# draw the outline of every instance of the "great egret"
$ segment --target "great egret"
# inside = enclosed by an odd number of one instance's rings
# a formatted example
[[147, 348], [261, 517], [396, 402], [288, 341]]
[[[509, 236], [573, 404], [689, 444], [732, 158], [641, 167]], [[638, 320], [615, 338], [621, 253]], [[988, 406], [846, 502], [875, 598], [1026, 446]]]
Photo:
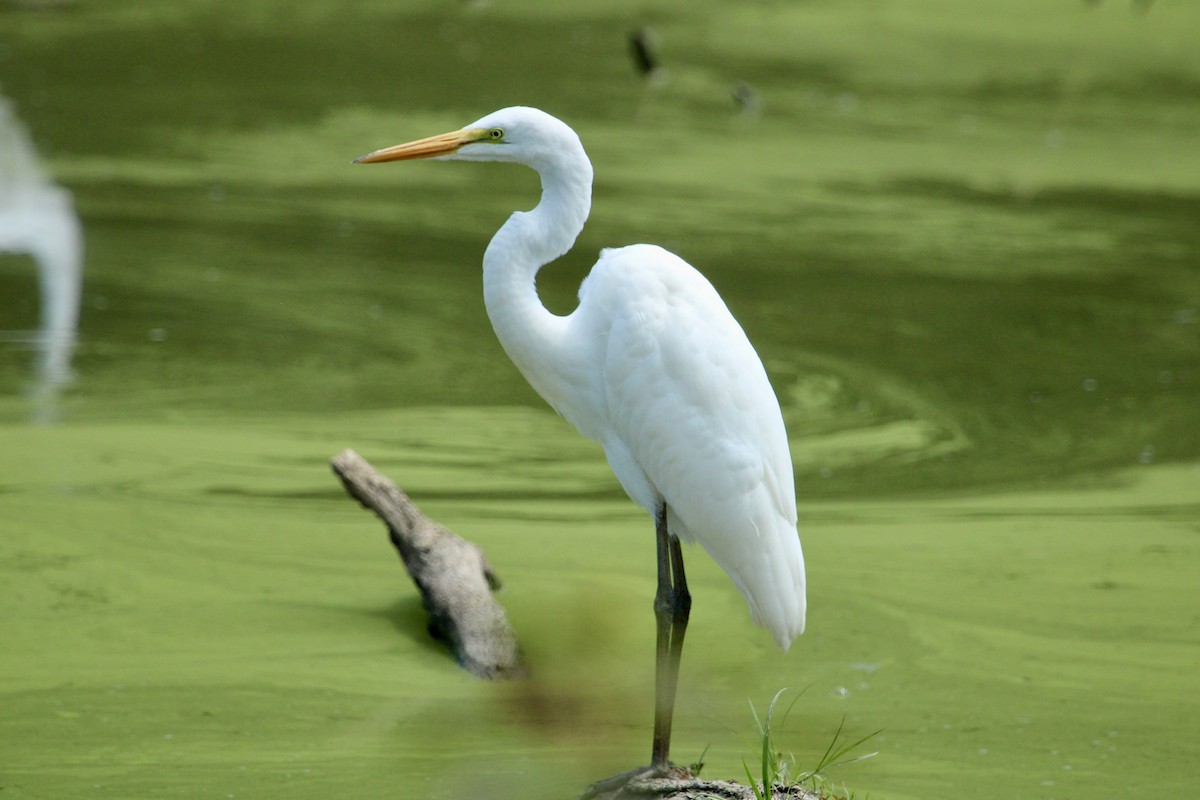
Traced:
[[769, 629], [783, 651], [803, 631], [805, 618], [805, 572], [797, 525], [793, 471], [781, 410], [758, 355], [712, 285], [691, 266], [665, 249], [645, 244], [605, 250], [580, 288], [578, 308], [564, 317], [553, 314], [540, 303], [534, 281], [540, 268], [570, 250], [589, 213], [593, 170], [576, 133], [563, 122], [535, 108], [511, 107], [490, 114], [459, 130], [379, 150], [356, 159], [356, 164], [418, 159], [515, 162], [531, 167], [540, 174], [543, 196], [533, 211], [514, 213], [490, 241], [482, 259], [485, 306], [501, 345], [534, 389], [585, 436], [600, 443], [621, 486], [655, 519], [658, 570], [655, 722], [650, 773], [664, 773], [669, 767], [669, 743], [680, 656], [690, 608], [680, 541], [698, 541], [729, 575], [748, 602], [753, 620]]

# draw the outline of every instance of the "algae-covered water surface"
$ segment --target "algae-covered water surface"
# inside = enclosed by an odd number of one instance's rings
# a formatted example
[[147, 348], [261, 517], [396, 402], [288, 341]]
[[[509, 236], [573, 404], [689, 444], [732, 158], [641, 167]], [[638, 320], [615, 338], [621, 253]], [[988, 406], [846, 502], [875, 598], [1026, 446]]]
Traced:
[[[705, 755], [705, 774], [735, 778], [755, 755], [753, 715], [783, 686], [801, 694], [778, 741], [802, 768], [815, 764], [839, 725], [880, 755], [831, 773], [860, 798], [1089, 798], [1116, 791], [1181, 798], [1200, 792], [1200, 611], [1200, 150], [1200, 11], [1183, 2], [631, 3], [547, 7], [533, 2], [76, 2], [0, 6], [0, 83], [47, 179], [70, 191], [84, 236], [83, 288], [70, 379], [38, 366], [43, 291], [29, 249], [1, 241], [0, 334], [0, 791], [4, 797], [569, 797], [588, 781], [645, 761], [652, 705], [654, 548], [650, 521], [622, 495], [601, 454], [541, 404], [497, 346], [481, 306], [479, 265], [484, 246], [509, 212], [536, 202], [536, 176], [516, 167], [424, 163], [358, 168], [349, 160], [374, 148], [458, 127], [506, 104], [539, 105], [578, 130], [597, 171], [592, 219], [574, 251], [538, 279], [545, 303], [563, 313], [600, 247], [648, 240], [672, 248], [710, 277], [761, 352], [789, 422], [810, 584], [810, 626], [785, 657], [750, 620], [736, 589], [699, 550], [688, 561], [695, 604], [684, 660], [673, 753], [683, 763]], [[377, 523], [343, 495], [326, 462], [352, 446], [401, 483], [429, 514], [486, 548], [534, 673], [528, 681], [489, 686], [464, 675], [426, 635], [422, 609]], [[646, 78], [629, 54], [629, 34], [648, 28], [662, 69]]]

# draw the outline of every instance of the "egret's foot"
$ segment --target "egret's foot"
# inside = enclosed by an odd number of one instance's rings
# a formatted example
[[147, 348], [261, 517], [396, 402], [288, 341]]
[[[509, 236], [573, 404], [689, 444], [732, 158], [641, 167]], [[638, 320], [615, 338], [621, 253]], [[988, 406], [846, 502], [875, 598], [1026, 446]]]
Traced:
[[685, 781], [693, 778], [692, 773], [686, 767], [670, 764], [665, 767], [645, 766], [595, 782], [580, 796], [579, 800], [613, 800], [624, 797], [634, 797], [645, 792], [636, 791], [637, 786], [646, 782], [661, 779]]

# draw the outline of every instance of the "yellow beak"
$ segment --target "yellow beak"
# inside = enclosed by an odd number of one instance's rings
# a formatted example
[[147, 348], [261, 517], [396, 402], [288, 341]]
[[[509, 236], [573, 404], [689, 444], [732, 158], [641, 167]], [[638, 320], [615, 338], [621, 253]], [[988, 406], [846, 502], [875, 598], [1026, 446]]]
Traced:
[[428, 158], [450, 155], [466, 144], [479, 141], [487, 136], [487, 130], [465, 129], [432, 136], [411, 142], [377, 150], [355, 159], [353, 163], [378, 163], [401, 160]]

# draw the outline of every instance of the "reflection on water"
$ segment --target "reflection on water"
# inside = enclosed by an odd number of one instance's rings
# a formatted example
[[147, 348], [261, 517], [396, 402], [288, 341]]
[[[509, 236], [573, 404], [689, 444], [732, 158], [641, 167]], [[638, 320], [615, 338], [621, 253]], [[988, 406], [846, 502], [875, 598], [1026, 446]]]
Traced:
[[35, 333], [3, 332], [16, 340], [30, 342], [38, 353], [36, 381], [33, 391], [35, 414], [39, 419], [53, 419], [55, 401], [59, 392], [71, 379], [71, 359], [76, 337], [81, 291], [82, 267], [82, 229], [69, 192], [53, 183], [41, 167], [31, 137], [7, 99], [0, 95], [0, 252], [29, 254], [36, 260], [41, 298], [40, 329]]

